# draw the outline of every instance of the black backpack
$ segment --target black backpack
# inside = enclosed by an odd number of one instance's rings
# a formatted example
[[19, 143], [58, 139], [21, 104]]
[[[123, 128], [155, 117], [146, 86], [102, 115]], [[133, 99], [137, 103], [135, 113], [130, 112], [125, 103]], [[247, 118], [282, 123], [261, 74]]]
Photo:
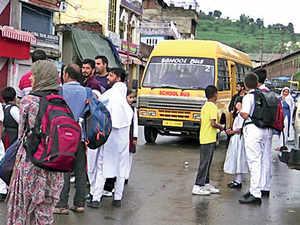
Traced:
[[257, 89], [253, 92], [250, 92], [250, 94], [254, 94], [255, 106], [252, 116], [250, 117], [252, 121], [251, 123], [254, 123], [257, 127], [262, 128], [273, 128], [279, 131], [283, 131], [283, 112], [281, 103], [274, 92], [270, 91], [264, 91]]

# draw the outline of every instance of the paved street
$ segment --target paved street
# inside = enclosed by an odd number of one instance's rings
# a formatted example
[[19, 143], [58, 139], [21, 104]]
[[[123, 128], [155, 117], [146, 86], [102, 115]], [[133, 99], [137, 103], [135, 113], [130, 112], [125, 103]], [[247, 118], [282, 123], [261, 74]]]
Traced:
[[[113, 225], [238, 225], [242, 224], [249, 225], [292, 225], [299, 224], [300, 216], [300, 171], [290, 170], [283, 164], [278, 161], [274, 151], [273, 164], [272, 190], [270, 199], [264, 199], [261, 206], [239, 205], [238, 200], [242, 193], [248, 191], [248, 176], [245, 180], [247, 181], [241, 191], [229, 190], [225, 185], [231, 181], [231, 176], [224, 174], [222, 169], [226, 150], [224, 145], [220, 145], [215, 153], [214, 161], [212, 166], [211, 177], [214, 184], [221, 189], [221, 194], [204, 197], [192, 196], [191, 191], [199, 159], [199, 147], [195, 141], [187, 138], [169, 137], [159, 137], [156, 145], [145, 145], [141, 132], [137, 154], [134, 159], [134, 167], [130, 181], [126, 188], [122, 208], [113, 208], [111, 204], [112, 198], [105, 198], [103, 207], [99, 209], [89, 209], [83, 214], [75, 214], [71, 212], [69, 216], [56, 216], [56, 225], [92, 225], [96, 224]], [[5, 203], [0, 203], [0, 225], [5, 224], [6, 210]], [[188, 168], [184, 167], [185, 161], [189, 162]]]

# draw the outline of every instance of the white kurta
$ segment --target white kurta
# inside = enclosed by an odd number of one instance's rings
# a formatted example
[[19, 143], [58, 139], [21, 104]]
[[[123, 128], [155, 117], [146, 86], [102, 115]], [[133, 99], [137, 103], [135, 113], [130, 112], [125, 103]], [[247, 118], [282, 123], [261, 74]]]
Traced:
[[[229, 145], [227, 150], [226, 157], [224, 165], [224, 172], [230, 174], [235, 174], [248, 173], [249, 171], [246, 157], [244, 141], [244, 137], [239, 133], [238, 134], [234, 134], [230, 139]], [[243, 125], [244, 119], [238, 114], [234, 121], [233, 126], [233, 130], [240, 129]]]
[[129, 131], [133, 113], [126, 99], [127, 88], [125, 84], [120, 82], [116, 82], [113, 87], [100, 96], [98, 100], [105, 104], [111, 116], [112, 122], [112, 131], [106, 143], [98, 150], [97, 154], [94, 154], [96, 158], [95, 162], [94, 173], [90, 175], [95, 182], [92, 188], [93, 201], [100, 201], [103, 194], [104, 183], [106, 178], [118, 177], [115, 184], [115, 189], [114, 200], [121, 200], [123, 193], [125, 177], [129, 166]]

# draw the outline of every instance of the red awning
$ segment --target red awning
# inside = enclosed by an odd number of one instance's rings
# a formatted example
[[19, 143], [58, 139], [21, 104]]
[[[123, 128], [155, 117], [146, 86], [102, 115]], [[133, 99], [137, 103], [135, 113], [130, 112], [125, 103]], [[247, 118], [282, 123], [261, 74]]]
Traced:
[[28, 32], [23, 31], [14, 29], [10, 27], [0, 27], [1, 33], [2, 33], [2, 37], [4, 37], [12, 39], [19, 41], [32, 43], [36, 44], [37, 40], [35, 36], [32, 34]]
[[12, 29], [14, 28], [2, 27], [0, 26], [1, 35], [0, 36], [0, 57], [13, 58], [20, 59], [24, 59], [26, 60], [30, 58], [30, 43], [35, 42], [36, 42], [36, 38], [30, 33], [18, 30]]

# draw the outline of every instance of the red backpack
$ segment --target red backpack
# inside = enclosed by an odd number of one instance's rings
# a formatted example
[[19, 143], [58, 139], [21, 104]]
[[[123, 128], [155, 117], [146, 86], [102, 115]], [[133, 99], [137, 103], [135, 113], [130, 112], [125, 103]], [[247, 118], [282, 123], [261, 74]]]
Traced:
[[[72, 113], [64, 99], [60, 96], [55, 94], [50, 94], [46, 95], [43, 93], [33, 93], [31, 95], [40, 96], [39, 109], [33, 129], [27, 130], [28, 134], [27, 141], [26, 152], [33, 164], [41, 168], [52, 171], [65, 172], [72, 171], [76, 153], [81, 139], [81, 128], [75, 120]], [[26, 128], [29, 126], [27, 117]]]

